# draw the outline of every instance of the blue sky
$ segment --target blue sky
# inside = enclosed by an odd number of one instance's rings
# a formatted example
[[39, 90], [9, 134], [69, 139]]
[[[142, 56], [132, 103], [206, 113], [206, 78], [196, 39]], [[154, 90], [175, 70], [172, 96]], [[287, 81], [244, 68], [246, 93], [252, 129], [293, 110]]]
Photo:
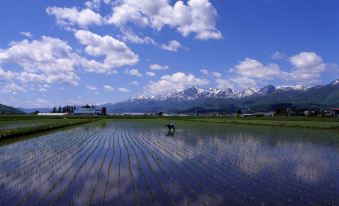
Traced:
[[190, 86], [213, 87], [223, 89], [232, 88], [239, 90], [249, 87], [259, 88], [269, 84], [278, 85], [291, 85], [302, 84], [311, 85], [327, 83], [339, 77], [339, 3], [335, 0], [210, 0], [173, 1], [169, 0], [125, 0], [51, 1], [12, 0], [0, 2], [0, 103], [20, 107], [49, 107], [55, 105], [116, 102], [140, 95], [155, 95]]

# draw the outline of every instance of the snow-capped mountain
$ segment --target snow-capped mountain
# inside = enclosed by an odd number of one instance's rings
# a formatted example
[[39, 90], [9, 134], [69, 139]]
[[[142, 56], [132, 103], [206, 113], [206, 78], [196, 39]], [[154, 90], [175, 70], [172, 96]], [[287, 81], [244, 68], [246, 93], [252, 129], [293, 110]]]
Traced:
[[238, 99], [248, 97], [255, 95], [265, 95], [272, 94], [279, 91], [293, 91], [304, 90], [309, 87], [299, 85], [297, 86], [283, 86], [275, 87], [270, 85], [261, 89], [251, 88], [250, 87], [239, 91], [234, 90], [230, 88], [226, 89], [226, 90], [214, 88], [207, 88], [189, 87], [185, 89], [180, 89], [170, 92], [166, 94], [154, 96], [146, 96], [144, 95], [132, 98], [128, 101], [132, 102], [141, 101], [164, 101], [174, 99], [181, 101], [193, 100], [207, 98], [212, 98], [229, 99], [227, 98]]
[[325, 85], [320, 85], [312, 87], [302, 85], [290, 86], [277, 86], [269, 85], [260, 89], [251, 88], [247, 88], [243, 90], [237, 91], [230, 88], [226, 89], [190, 87], [173, 91], [165, 94], [154, 96], [139, 96], [116, 104], [106, 105], [111, 113], [130, 112], [156, 112], [163, 111], [175, 113], [189, 113], [198, 109], [200, 113], [216, 112], [231, 113], [243, 108], [247, 111], [270, 111], [295, 105], [299, 108], [320, 108], [339, 107], [339, 79]]
[[339, 85], [339, 79], [336, 80], [332, 82], [331, 81], [331, 85]]
[[201, 98], [234, 98], [238, 97], [239, 94], [237, 93], [233, 90], [229, 88], [229, 89], [225, 90], [213, 88], [204, 89], [204, 88], [193, 87], [189, 87], [185, 89], [179, 89], [168, 93], [163, 95], [153, 96], [144, 96], [144, 95], [130, 99], [129, 101], [146, 101], [144, 100], [165, 101], [170, 99], [183, 100], [195, 100]]

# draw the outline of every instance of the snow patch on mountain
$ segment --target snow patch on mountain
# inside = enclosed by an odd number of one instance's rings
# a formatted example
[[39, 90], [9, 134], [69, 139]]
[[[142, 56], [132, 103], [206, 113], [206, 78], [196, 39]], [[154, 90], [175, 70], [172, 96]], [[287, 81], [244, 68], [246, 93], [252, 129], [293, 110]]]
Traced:
[[[225, 99], [230, 98], [234, 99], [238, 98], [239, 99], [255, 95], [259, 96], [273, 94], [277, 92], [301, 91], [305, 91], [312, 87], [302, 85], [290, 86], [280, 86], [274, 87], [273, 85], [269, 85], [265, 87], [260, 89], [252, 88], [247, 88], [240, 91], [236, 91], [230, 88], [224, 90], [215, 88], [209, 88], [189, 87], [185, 89], [181, 89], [175, 90], [166, 94], [154, 96], [144, 96], [144, 95], [137, 97], [132, 98], [128, 101], [132, 102], [145, 101], [163, 101], [172, 100], [183, 101], [187, 101], [206, 98], [218, 98]], [[339, 85], [339, 80], [337, 80], [337, 81]]]

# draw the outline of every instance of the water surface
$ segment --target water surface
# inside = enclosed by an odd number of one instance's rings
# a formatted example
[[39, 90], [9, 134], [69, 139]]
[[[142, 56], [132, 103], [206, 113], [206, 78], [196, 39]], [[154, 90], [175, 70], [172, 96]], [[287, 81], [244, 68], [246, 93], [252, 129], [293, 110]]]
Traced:
[[339, 205], [339, 135], [336, 131], [218, 124], [212, 123], [176, 122], [177, 131], [169, 134], [163, 125], [168, 122], [149, 120], [121, 120], [87, 124], [42, 135], [11, 144], [3, 144], [0, 148], [0, 205]]

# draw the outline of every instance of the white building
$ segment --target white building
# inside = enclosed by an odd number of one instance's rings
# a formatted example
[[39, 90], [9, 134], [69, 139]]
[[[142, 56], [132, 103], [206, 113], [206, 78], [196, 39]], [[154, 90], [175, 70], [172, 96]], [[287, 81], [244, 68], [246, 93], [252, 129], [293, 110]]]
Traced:
[[61, 116], [68, 115], [68, 113], [39, 113], [36, 115], [41, 116]]

